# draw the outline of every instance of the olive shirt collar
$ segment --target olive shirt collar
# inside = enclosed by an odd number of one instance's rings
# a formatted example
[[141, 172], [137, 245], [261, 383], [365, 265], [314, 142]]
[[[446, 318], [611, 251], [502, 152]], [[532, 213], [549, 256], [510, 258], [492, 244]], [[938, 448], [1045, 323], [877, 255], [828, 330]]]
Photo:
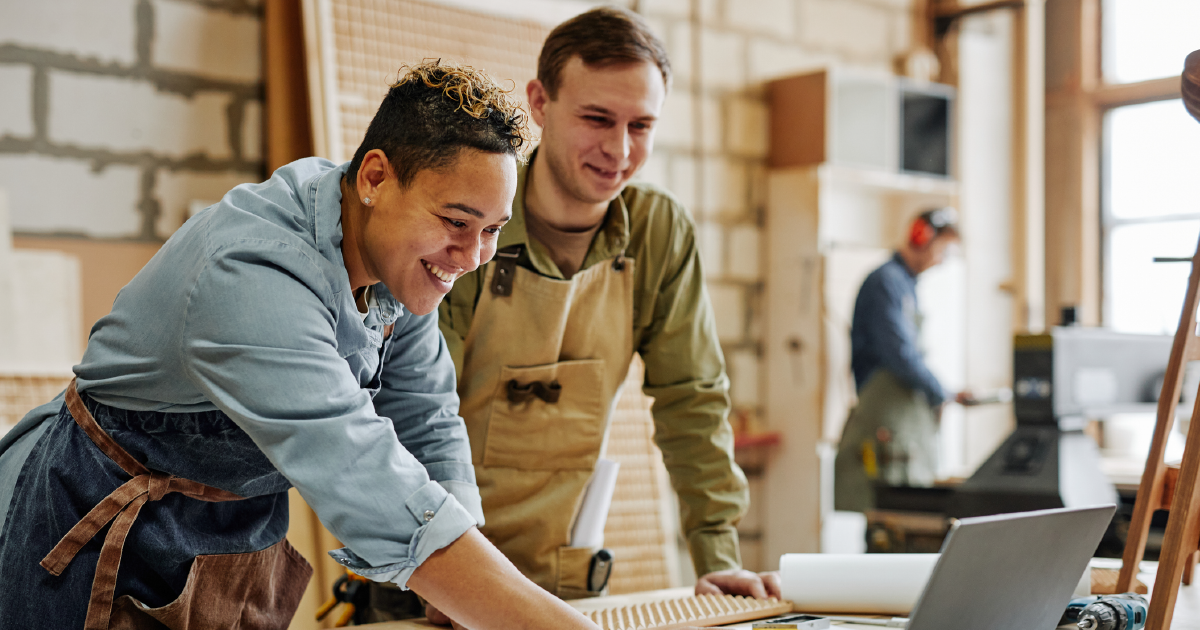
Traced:
[[[512, 208], [512, 217], [501, 231], [497, 245], [498, 251], [513, 246], [523, 246], [519, 262], [528, 261], [539, 274], [556, 279], [565, 279], [564, 275], [553, 261], [547, 248], [535, 239], [529, 238], [525, 221], [525, 195], [529, 172], [537, 155], [536, 147], [526, 163], [518, 165], [517, 189]], [[610, 202], [602, 227], [597, 232], [579, 271], [583, 270], [598, 262], [611, 259], [624, 252], [628, 246], [630, 237], [630, 218], [628, 208], [621, 194]]]

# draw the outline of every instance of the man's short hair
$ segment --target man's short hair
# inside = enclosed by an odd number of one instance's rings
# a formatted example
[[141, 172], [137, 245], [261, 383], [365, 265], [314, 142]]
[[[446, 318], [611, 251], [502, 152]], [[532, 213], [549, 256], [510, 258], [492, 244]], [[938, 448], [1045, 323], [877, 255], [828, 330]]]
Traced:
[[523, 159], [522, 147], [530, 141], [526, 116], [521, 104], [484, 72], [471, 67], [428, 60], [418, 65], [400, 68], [400, 78], [389, 89], [352, 160], [347, 173], [347, 182], [353, 185], [362, 162], [369, 150], [380, 149], [386, 155], [402, 187], [408, 187], [419, 171], [447, 167], [465, 147], [489, 153], [511, 154], [519, 160]]
[[661, 72], [665, 87], [669, 87], [671, 75], [670, 63], [664, 45], [639, 15], [625, 9], [616, 7], [598, 7], [559, 24], [546, 39], [539, 56], [537, 77], [552, 100], [556, 98], [563, 68], [572, 57], [579, 56], [585, 65], [596, 67], [644, 62], [654, 63]]

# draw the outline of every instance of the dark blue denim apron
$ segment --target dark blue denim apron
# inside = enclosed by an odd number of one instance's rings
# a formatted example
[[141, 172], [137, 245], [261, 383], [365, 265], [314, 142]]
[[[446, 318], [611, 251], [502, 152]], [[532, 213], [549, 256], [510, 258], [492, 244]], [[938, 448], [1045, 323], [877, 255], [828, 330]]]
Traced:
[[76, 393], [73, 381], [62, 409], [38, 441], [21, 470], [0, 541], [0, 576], [9, 576], [0, 590], [0, 628], [178, 628], [192, 630], [215, 628], [287, 628], [312, 573], [311, 567], [284, 539], [288, 526], [288, 482], [241, 429], [220, 411], [180, 414], [126, 411], [106, 406]]

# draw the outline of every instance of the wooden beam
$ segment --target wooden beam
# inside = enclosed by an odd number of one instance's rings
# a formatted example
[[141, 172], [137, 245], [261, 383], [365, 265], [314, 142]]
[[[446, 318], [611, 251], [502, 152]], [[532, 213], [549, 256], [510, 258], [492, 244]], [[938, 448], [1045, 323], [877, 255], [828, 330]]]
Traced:
[[1026, 0], [995, 0], [961, 7], [958, 2], [940, 2], [934, 5], [933, 15], [937, 18], [957, 19], [972, 14], [996, 10], [1020, 8], [1026, 6]]
[[313, 149], [301, 11], [299, 0], [265, 0], [264, 5], [263, 36], [266, 154], [268, 174], [279, 167], [295, 160], [313, 155]]
[[1176, 98], [1181, 97], [1181, 82], [1180, 77], [1176, 76], [1133, 83], [1112, 85], [1106, 84], [1095, 89], [1092, 93], [1093, 103], [1102, 108], [1106, 108]]

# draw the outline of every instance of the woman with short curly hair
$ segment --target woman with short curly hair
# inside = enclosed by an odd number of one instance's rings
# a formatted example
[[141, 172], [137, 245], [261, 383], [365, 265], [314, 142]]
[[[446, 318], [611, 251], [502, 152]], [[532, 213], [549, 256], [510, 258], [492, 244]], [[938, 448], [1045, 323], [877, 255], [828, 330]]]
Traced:
[[467, 625], [505, 627], [593, 627], [584, 618], [521, 576], [475, 529], [484, 522], [465, 429], [458, 412], [454, 369], [433, 312], [456, 278], [491, 258], [516, 190], [516, 166], [527, 139], [524, 115], [515, 101], [478, 70], [429, 62], [408, 69], [389, 90], [352, 162], [340, 165], [312, 157], [282, 167], [261, 184], [239, 186], [187, 222], [119, 295], [110, 313], [95, 325], [71, 386], [55, 400], [34, 410], [0, 442], [0, 626], [7, 628], [287, 628], [312, 571], [284, 539], [288, 526], [287, 490], [294, 486], [345, 547], [330, 554], [360, 576], [411, 588]]

